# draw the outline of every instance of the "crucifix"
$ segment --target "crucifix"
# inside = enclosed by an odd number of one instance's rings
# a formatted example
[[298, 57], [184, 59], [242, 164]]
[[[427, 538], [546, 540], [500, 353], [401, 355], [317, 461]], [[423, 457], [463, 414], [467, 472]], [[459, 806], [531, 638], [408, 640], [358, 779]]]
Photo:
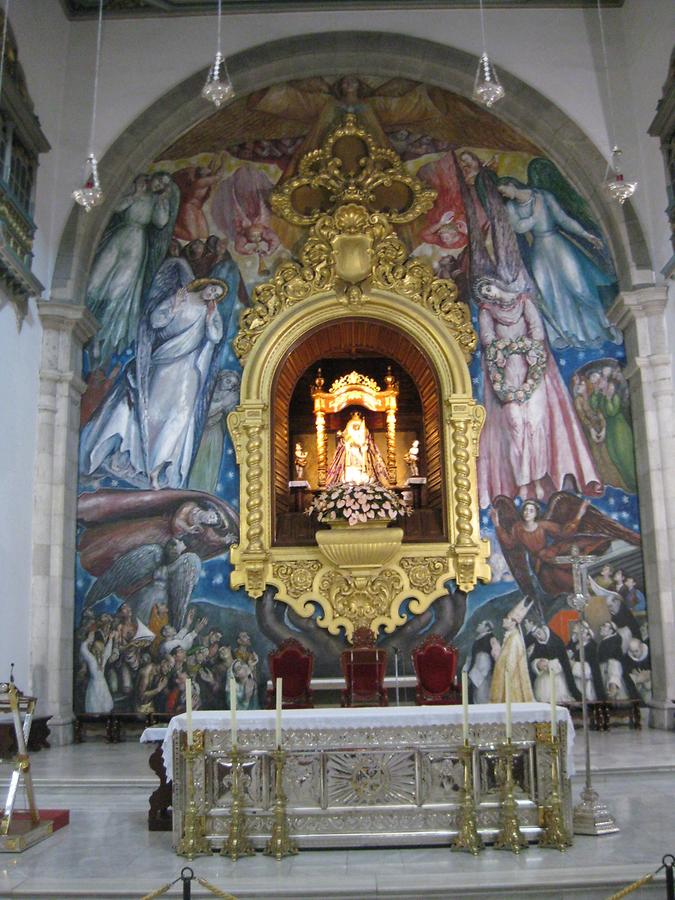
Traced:
[[573, 829], [576, 834], [597, 835], [617, 832], [620, 830], [605, 804], [601, 801], [597, 792], [592, 789], [590, 754], [590, 736], [588, 718], [586, 678], [585, 639], [587, 624], [585, 613], [588, 602], [588, 566], [598, 558], [592, 555], [582, 555], [578, 546], [573, 545], [568, 556], [555, 556], [555, 563], [562, 565], [570, 565], [572, 569], [574, 593], [569, 596], [569, 603], [578, 613], [577, 634], [581, 672], [582, 717], [585, 745], [585, 787], [581, 794], [581, 802], [574, 807], [573, 816]]

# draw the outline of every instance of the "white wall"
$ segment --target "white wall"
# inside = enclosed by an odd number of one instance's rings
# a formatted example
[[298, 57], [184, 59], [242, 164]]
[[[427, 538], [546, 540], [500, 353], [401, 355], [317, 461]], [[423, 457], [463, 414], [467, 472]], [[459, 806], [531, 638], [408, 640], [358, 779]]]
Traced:
[[[95, 21], [68, 23], [57, 0], [25, 0], [12, 6], [11, 16], [29, 88], [45, 132], [54, 149], [41, 162], [35, 218], [38, 225], [34, 273], [48, 287], [63, 227], [71, 206], [70, 192], [80, 181], [88, 145], [95, 43]], [[27, 608], [30, 582], [30, 485], [35, 443], [35, 415], [40, 329], [34, 318], [18, 337], [11, 309], [0, 309], [0, 350], [6, 377], [0, 380], [0, 412], [3, 436], [0, 446], [0, 470], [11, 500], [0, 506], [3, 627], [0, 631], [0, 671], [10, 656], [26, 665], [28, 638]], [[636, 174], [642, 184], [636, 202], [658, 271], [669, 257], [668, 227], [663, 211], [666, 203], [663, 167], [656, 140], [646, 135], [667, 71], [674, 12], [671, 0], [627, 0], [623, 8], [603, 11], [620, 117], [619, 138], [624, 147], [627, 174]], [[537, 88], [575, 121], [604, 153], [609, 149], [601, 58], [597, 45], [597, 17], [592, 10], [549, 10], [486, 9], [488, 47], [495, 64]], [[99, 102], [98, 157], [154, 101], [200, 68], [207, 69], [215, 48], [214, 17], [197, 17], [106, 21]], [[477, 54], [481, 51], [478, 10], [424, 10], [319, 12], [226, 16], [223, 31], [224, 52], [230, 54], [279, 38], [325, 31], [358, 29], [402, 33], [447, 44]]]
[[[15, 661], [18, 686], [25, 688], [28, 682], [28, 647], [31, 576], [32, 479], [35, 456], [37, 411], [36, 404], [41, 345], [41, 329], [34, 301], [19, 333], [12, 306], [5, 304], [0, 310], [0, 354], [3, 376], [0, 380], [0, 481], [2, 487], [0, 509], [0, 612], [0, 681], [7, 677], [10, 661]], [[58, 2], [32, 2], [12, 4], [9, 17], [18, 43], [19, 59], [24, 66], [29, 90], [44, 131], [53, 148], [58, 144], [61, 124], [69, 26]], [[54, 150], [42, 157], [37, 179], [34, 218], [38, 226], [34, 249], [33, 271], [43, 284], [47, 283], [63, 222], [54, 218], [54, 186], [58, 180], [57, 165], [58, 153]]]

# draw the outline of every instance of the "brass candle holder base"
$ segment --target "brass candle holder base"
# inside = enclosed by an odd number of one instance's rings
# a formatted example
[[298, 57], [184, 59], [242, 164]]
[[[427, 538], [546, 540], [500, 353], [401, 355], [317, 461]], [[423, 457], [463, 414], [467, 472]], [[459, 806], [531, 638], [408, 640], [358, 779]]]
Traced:
[[290, 837], [286, 807], [287, 799], [283, 789], [283, 772], [286, 755], [280, 746], [273, 752], [275, 775], [275, 794], [273, 820], [271, 836], [265, 848], [264, 853], [278, 860], [290, 855], [295, 855], [299, 852], [297, 847], [293, 842]]
[[560, 792], [559, 758], [560, 748], [560, 738], [551, 736], [548, 741], [551, 755], [551, 785], [550, 804], [544, 811], [544, 828], [539, 843], [540, 847], [555, 849], [564, 852], [573, 842], [564, 822]]
[[500, 828], [495, 841], [494, 849], [509, 850], [515, 853], [528, 846], [528, 841], [520, 829], [517, 812], [517, 804], [515, 797], [513, 774], [513, 758], [517, 752], [510, 738], [505, 741], [499, 748], [499, 754], [504, 763], [504, 781], [502, 787], [502, 797], [500, 821]]
[[466, 738], [459, 752], [463, 767], [463, 779], [462, 802], [458, 818], [459, 828], [457, 836], [451, 845], [451, 850], [469, 852], [476, 855], [484, 849], [484, 843], [477, 830], [476, 813], [472, 771], [473, 749]]
[[183, 819], [183, 833], [176, 848], [176, 853], [191, 860], [198, 856], [211, 855], [211, 849], [205, 834], [205, 817], [196, 800], [196, 796], [194, 776], [194, 763], [203, 753], [203, 731], [194, 731], [193, 736], [193, 743], [184, 747], [181, 752], [186, 762], [186, 785], [187, 801]]
[[241, 776], [242, 758], [236, 743], [232, 748], [230, 753], [231, 765], [231, 803], [228, 836], [219, 855], [228, 857], [234, 861], [241, 857], [253, 855], [255, 852], [248, 836], [244, 806], [243, 791], [241, 785]]

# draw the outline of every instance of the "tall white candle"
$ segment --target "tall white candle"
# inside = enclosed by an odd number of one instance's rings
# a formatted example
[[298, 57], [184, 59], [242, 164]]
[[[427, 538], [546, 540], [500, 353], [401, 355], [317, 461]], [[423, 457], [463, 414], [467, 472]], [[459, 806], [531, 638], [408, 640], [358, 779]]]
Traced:
[[549, 669], [550, 685], [551, 718], [551, 733], [553, 738], [557, 737], [557, 706], [556, 683], [555, 675], [552, 669]]
[[237, 742], [237, 704], [236, 685], [234, 677], [231, 675], [229, 680], [230, 692], [231, 733], [231, 741], [232, 747], [235, 747]]
[[185, 699], [186, 709], [187, 731], [187, 738], [188, 746], [191, 747], [193, 743], [192, 703], [192, 683], [190, 678], [188, 677], [185, 682]]
[[510, 678], [511, 674], [509, 669], [506, 669], [505, 686], [506, 718], [506, 739], [511, 741], [512, 735], [512, 722], [511, 699], [511, 689]]
[[463, 669], [461, 682], [462, 688], [463, 721], [463, 739], [466, 743], [468, 739], [469, 716], [468, 711], [468, 678], [466, 669]]
[[275, 741], [277, 748], [281, 747], [282, 735], [281, 723], [282, 715], [282, 678], [276, 678], [276, 706], [275, 729]]

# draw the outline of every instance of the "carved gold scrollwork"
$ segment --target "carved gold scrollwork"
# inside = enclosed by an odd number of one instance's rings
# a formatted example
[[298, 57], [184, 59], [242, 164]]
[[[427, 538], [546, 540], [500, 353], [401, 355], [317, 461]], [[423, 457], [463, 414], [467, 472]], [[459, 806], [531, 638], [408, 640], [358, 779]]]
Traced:
[[[333, 614], [333, 620], [327, 625], [332, 633], [337, 633], [339, 626], [343, 625], [350, 639], [354, 629], [360, 627], [372, 627], [377, 620], [391, 617], [391, 603], [403, 587], [403, 581], [400, 574], [393, 569], [383, 569], [374, 577], [345, 575], [336, 569], [331, 569], [324, 574], [320, 583], [320, 590], [329, 601]], [[398, 615], [399, 625], [405, 620]]]
[[296, 599], [312, 590], [315, 576], [321, 570], [321, 565], [318, 561], [310, 560], [292, 560], [287, 562], [274, 564], [273, 569], [273, 574], [275, 578], [283, 582], [289, 596]]
[[373, 138], [359, 123], [355, 115], [347, 114], [342, 123], [329, 134], [323, 147], [309, 153], [301, 160], [298, 175], [279, 186], [271, 195], [271, 205], [276, 213], [295, 225], [312, 226], [323, 213], [344, 204], [357, 203], [372, 211], [386, 211], [389, 219], [396, 224], [410, 222], [431, 208], [437, 193], [405, 170], [400, 159], [394, 150], [377, 145]]
[[430, 594], [435, 590], [438, 580], [443, 575], [450, 576], [447, 557], [432, 557], [428, 556], [419, 558], [409, 557], [402, 557], [399, 564], [408, 577], [411, 588], [418, 590], [425, 594]]

